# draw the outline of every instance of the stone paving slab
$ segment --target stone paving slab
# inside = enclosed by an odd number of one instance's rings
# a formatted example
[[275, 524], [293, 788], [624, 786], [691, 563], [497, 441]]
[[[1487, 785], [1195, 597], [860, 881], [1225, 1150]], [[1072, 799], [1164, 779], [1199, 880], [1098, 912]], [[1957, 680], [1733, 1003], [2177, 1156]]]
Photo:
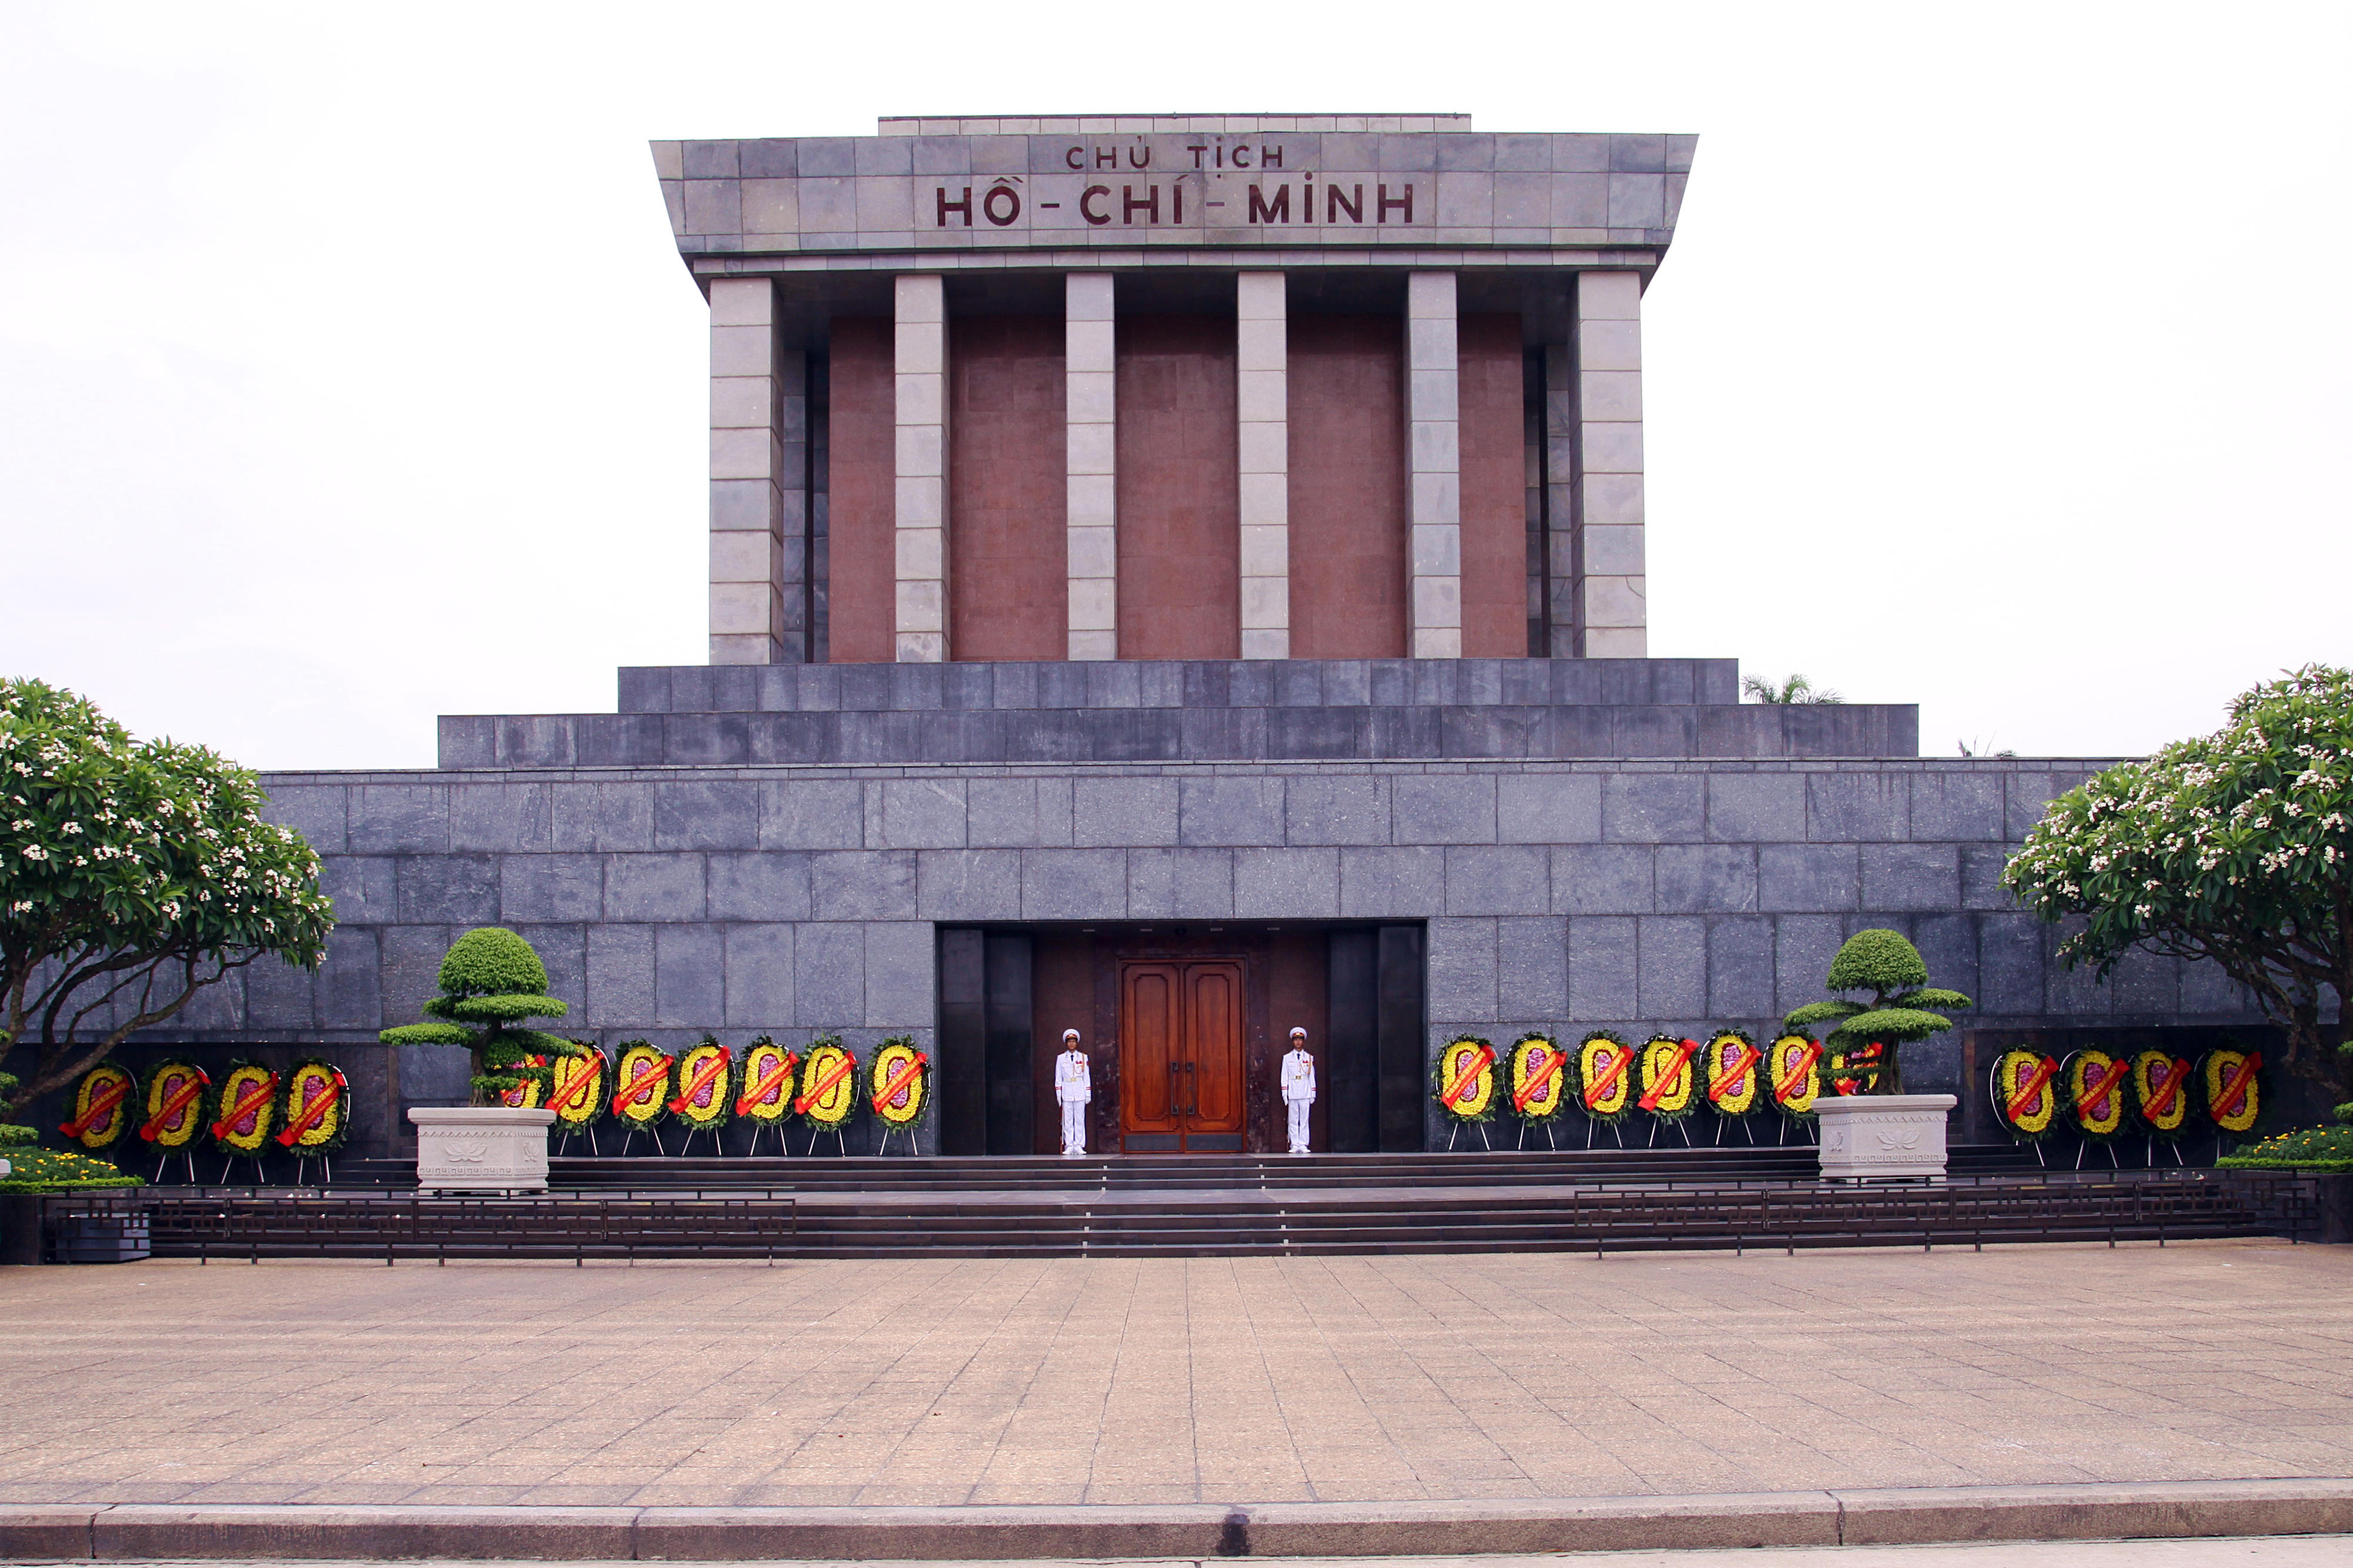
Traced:
[[1235, 1508], [766, 1509], [750, 1510], [167, 1506], [0, 1509], [0, 1553], [14, 1561], [455, 1561], [634, 1562], [1207, 1563], [1260, 1556], [1296, 1563], [1511, 1562], [1588, 1561], [1593, 1552], [1907, 1549], [1956, 1542], [2220, 1540], [2292, 1534], [2353, 1540], [2353, 1480], [2306, 1480], [1770, 1494], [1744, 1497], [1556, 1500], [1514, 1503], [1298, 1504]]
[[[1557, 1568], [1567, 1563], [1577, 1568], [2337, 1568], [2353, 1555], [2353, 1536], [2331, 1535], [2160, 1541], [2113, 1541], [1885, 1547], [1829, 1547], [1748, 1550], [1650, 1550], [1554, 1555], [1286, 1560], [1288, 1568]], [[343, 1568], [348, 1560], [207, 1559], [203, 1568]], [[1102, 1560], [1033, 1559], [992, 1563], [988, 1568], [1102, 1568]], [[1160, 1559], [1169, 1568], [1216, 1568], [1220, 1559]], [[810, 1562], [806, 1568], [853, 1568], [851, 1561]], [[426, 1559], [415, 1568], [448, 1568], [452, 1560]], [[967, 1563], [933, 1562], [924, 1568], [975, 1568]], [[157, 1561], [154, 1568], [181, 1568], [192, 1560]], [[547, 1564], [519, 1560], [512, 1568], [548, 1568]], [[604, 1568], [601, 1563], [570, 1563], [566, 1568]], [[679, 1568], [718, 1568], [717, 1564], [681, 1564]]]
[[0, 1271], [0, 1503], [477, 1506], [591, 1509], [1175, 1506], [1588, 1499], [2353, 1476], [2353, 1251], [2265, 1241], [2114, 1248], [2038, 1246], [1926, 1255], [1852, 1251], [1733, 1258], [1719, 1254], [1161, 1259], [878, 1259], [760, 1264], [147, 1264]]

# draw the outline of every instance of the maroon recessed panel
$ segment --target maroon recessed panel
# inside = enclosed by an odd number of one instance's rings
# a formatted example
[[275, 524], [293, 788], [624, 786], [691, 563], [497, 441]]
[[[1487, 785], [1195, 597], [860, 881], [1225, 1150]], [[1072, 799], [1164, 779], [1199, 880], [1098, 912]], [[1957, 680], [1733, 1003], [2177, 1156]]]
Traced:
[[833, 662], [892, 662], [895, 658], [895, 392], [893, 322], [886, 319], [837, 318], [830, 328], [828, 458], [828, 658]]
[[1067, 489], [1065, 473], [1065, 325], [1060, 317], [992, 316], [954, 319], [949, 331], [949, 541], [951, 657], [960, 660], [1060, 660], [1067, 656]]
[[1461, 537], [1463, 656], [1476, 658], [1520, 658], [1527, 655], [1528, 565], [1525, 398], [1521, 323], [1517, 315], [1466, 314], [1458, 321]]
[[1407, 655], [1409, 570], [1403, 399], [1404, 322], [1400, 316], [1293, 315], [1288, 328], [1288, 392], [1291, 653], [1298, 658], [1396, 658]]
[[1240, 657], [1239, 503], [1235, 321], [1225, 315], [1124, 316], [1117, 321], [1115, 362], [1119, 655], [1129, 659], [1235, 658]]

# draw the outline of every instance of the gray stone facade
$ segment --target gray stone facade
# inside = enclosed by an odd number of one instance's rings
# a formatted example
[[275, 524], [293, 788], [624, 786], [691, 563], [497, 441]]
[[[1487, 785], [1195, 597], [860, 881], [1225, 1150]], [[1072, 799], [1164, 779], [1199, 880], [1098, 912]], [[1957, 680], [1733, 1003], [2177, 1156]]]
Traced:
[[[538, 769], [269, 775], [275, 813], [319, 847], [341, 922], [321, 973], [256, 973], [216, 989], [189, 1022], [195, 1038], [369, 1041], [382, 1026], [415, 1020], [448, 942], [473, 924], [507, 923], [532, 939], [588, 1035], [684, 1045], [708, 1029], [736, 1042], [762, 1031], [793, 1042], [835, 1028], [861, 1047], [899, 1032], [934, 1037], [936, 926], [979, 922], [1427, 921], [1430, 1044], [1466, 1029], [1503, 1042], [1526, 1028], [1692, 1032], [1723, 1024], [1765, 1029], [1786, 1010], [1816, 998], [1831, 952], [1852, 930], [1885, 924], [1913, 936], [1937, 980], [1978, 998], [1972, 1027], [2251, 1022], [2233, 991], [2208, 971], [2137, 958], [2105, 986], [2056, 968], [2050, 934], [1998, 887], [2001, 864], [2048, 800], [2101, 764], [2094, 761], [1820, 761], [1424, 762]], [[1915, 1069], [1924, 1088], [1953, 1078], [1951, 1049]]]
[[741, 765], [745, 763], [1208, 761], [1634, 757], [1906, 755], [1916, 752], [1917, 711], [1912, 705], [1783, 706], [1739, 703], [1736, 662], [1718, 659], [1434, 659], [714, 666], [623, 669], [618, 714], [443, 717], [438, 760], [444, 768]]

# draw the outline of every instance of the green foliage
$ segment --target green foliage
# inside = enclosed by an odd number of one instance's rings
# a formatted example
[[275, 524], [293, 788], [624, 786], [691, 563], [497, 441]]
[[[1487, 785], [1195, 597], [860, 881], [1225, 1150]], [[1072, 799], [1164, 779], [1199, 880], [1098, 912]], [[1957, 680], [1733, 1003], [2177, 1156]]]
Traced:
[[[38, 1130], [27, 1125], [0, 1123], [0, 1157], [10, 1157], [18, 1147], [33, 1145], [38, 1142]], [[0, 1103], [15, 1104], [20, 1081], [16, 1075], [0, 1072]], [[0, 1049], [5, 1049], [7, 1043], [5, 1034], [0, 1034]]]
[[10, 1174], [0, 1178], [0, 1193], [38, 1193], [107, 1188], [140, 1187], [146, 1184], [142, 1178], [125, 1173], [111, 1163], [79, 1152], [13, 1147], [0, 1151], [11, 1166]]
[[133, 1032], [169, 1021], [204, 987], [265, 956], [315, 968], [333, 923], [331, 903], [317, 889], [318, 858], [295, 831], [263, 820], [267, 799], [255, 776], [207, 750], [163, 740], [138, 742], [87, 700], [37, 680], [0, 679], [0, 1032], [37, 1052], [31, 1076], [7, 1100], [9, 1110], [69, 1084]]
[[1841, 705], [1845, 700], [1837, 691], [1824, 688], [1816, 688], [1804, 674], [1794, 673], [1778, 684], [1762, 677], [1749, 676], [1743, 679], [1742, 687], [1744, 695], [1757, 702], [1778, 705]]
[[547, 978], [543, 965], [526, 940], [506, 928], [489, 927], [468, 931], [452, 945], [439, 970], [440, 994], [427, 1001], [420, 1010], [442, 1022], [396, 1026], [379, 1032], [382, 1044], [464, 1047], [472, 1054], [471, 1096], [474, 1105], [493, 1106], [508, 1092], [532, 1081], [540, 1084], [542, 1103], [553, 1087], [554, 1068], [532, 1064], [533, 1057], [551, 1059], [583, 1055], [586, 1047], [565, 1038], [517, 1025], [532, 1017], [565, 1017], [569, 1006], [559, 999], [544, 994]]
[[446, 997], [466, 997], [512, 994], [543, 994], [548, 983], [543, 964], [527, 941], [506, 928], [490, 927], [471, 930], [452, 944], [440, 967], [437, 982]]
[[[2314, 664], [2235, 697], [2221, 731], [2169, 745], [2147, 761], [2111, 767], [2054, 801], [2004, 871], [2004, 884], [2044, 921], [2070, 927], [2058, 952], [2069, 967], [2089, 965], [2104, 979], [2132, 949], [2216, 963], [2286, 1035], [2285, 1066], [2306, 1079], [2353, 1091], [2353, 1060], [2327, 1049], [2351, 1018], [2344, 1011], [2353, 992], [2353, 670]], [[2323, 1026], [2322, 1007], [2332, 992], [2340, 1023]]]
[[1874, 929], [1857, 932], [1845, 942], [1833, 958], [1827, 979], [1827, 988], [1834, 992], [1869, 991], [1883, 994], [1926, 985], [1928, 975], [1925, 963], [1911, 942], [1894, 931]]
[[1823, 1039], [1824, 1054], [1832, 1060], [1832, 1075], [1855, 1077], [1864, 1093], [1902, 1094], [1899, 1047], [1951, 1028], [1951, 1020], [1919, 1005], [1960, 1008], [1974, 1005], [1958, 992], [1929, 987], [1926, 964], [1910, 941], [1893, 930], [1873, 929], [1854, 933], [1833, 956], [1825, 988], [1834, 992], [1870, 993], [1868, 1001], [1841, 999], [1806, 1005], [1789, 1013], [1782, 1021], [1785, 1031], [1806, 1033], [1827, 1022], [1838, 1026]]
[[2216, 1163], [2224, 1168], [2256, 1169], [2295, 1169], [2330, 1172], [2353, 1172], [2353, 1126], [2299, 1130], [2274, 1135], [2222, 1158]]

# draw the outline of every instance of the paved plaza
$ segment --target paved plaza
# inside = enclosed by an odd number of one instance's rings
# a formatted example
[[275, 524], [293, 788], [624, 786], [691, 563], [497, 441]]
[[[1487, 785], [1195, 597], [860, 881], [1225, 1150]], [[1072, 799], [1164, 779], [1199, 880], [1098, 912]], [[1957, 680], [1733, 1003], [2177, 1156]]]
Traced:
[[[2062, 1542], [1998, 1542], [1955, 1547], [1745, 1547], [1716, 1552], [1580, 1552], [1575, 1556], [1290, 1556], [1282, 1568], [2340, 1568], [2353, 1544], [2347, 1535], [2240, 1535], [2193, 1540], [2065, 1540]], [[153, 1562], [153, 1568], [349, 1568], [343, 1562], [276, 1558], [272, 1559], [199, 1559]], [[943, 1560], [922, 1568], [1107, 1568], [1100, 1559], [992, 1559], [981, 1564]], [[1156, 1559], [1161, 1568], [1213, 1568], [1229, 1559]], [[418, 1559], [416, 1568], [475, 1568], [470, 1559]], [[870, 1568], [863, 1561], [807, 1561], [801, 1568]], [[617, 1568], [572, 1558], [562, 1568]], [[512, 1560], [505, 1568], [556, 1568], [552, 1564]], [[670, 1563], [670, 1568], [718, 1568], [718, 1563]]]
[[681, 1506], [1166, 1503], [1531, 1498], [2353, 1475], [2353, 1251], [2254, 1242], [2124, 1247], [2024, 1247], [1927, 1254], [1359, 1257], [1324, 1258], [891, 1260], [724, 1265], [149, 1264], [0, 1270], [9, 1334], [0, 1357], [0, 1501]]

